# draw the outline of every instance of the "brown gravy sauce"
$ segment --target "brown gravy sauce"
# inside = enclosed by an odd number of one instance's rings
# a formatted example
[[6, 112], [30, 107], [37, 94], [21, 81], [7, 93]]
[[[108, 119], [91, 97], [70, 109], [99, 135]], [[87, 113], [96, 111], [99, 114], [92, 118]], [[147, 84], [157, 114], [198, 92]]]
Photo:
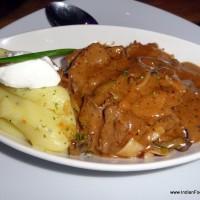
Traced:
[[[85, 152], [91, 152], [95, 154], [106, 156], [119, 156], [123, 157], [140, 156], [149, 153], [156, 155], [166, 155], [173, 150], [185, 151], [194, 143], [200, 141], [200, 68], [191, 63], [181, 63], [172, 56], [160, 49], [155, 43], [143, 45], [135, 42], [126, 47], [118, 46], [112, 47], [96, 43], [90, 45], [86, 48], [76, 51], [67, 57], [69, 69], [62, 79], [62, 85], [69, 89], [78, 124], [77, 136], [72, 142], [70, 149], [70, 154], [79, 154]], [[128, 151], [120, 151], [127, 146]]]

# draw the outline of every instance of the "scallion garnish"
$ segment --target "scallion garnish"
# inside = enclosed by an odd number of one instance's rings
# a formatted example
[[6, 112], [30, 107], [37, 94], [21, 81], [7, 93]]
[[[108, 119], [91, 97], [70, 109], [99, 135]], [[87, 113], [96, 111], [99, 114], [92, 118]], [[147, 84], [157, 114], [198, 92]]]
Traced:
[[51, 57], [55, 57], [64, 56], [69, 54], [73, 52], [76, 49], [56, 49], [54, 50], [43, 51], [39, 52], [31, 53], [20, 55], [9, 57], [0, 58], [0, 63], [14, 63], [21, 62], [29, 60], [41, 58], [45, 56]]

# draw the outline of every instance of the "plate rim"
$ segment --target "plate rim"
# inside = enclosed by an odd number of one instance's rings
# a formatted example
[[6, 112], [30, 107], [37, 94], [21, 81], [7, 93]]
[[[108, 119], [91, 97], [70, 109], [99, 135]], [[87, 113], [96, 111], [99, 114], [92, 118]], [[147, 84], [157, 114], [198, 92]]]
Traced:
[[[39, 159], [45, 160], [50, 162], [67, 166], [73, 167], [90, 170], [100, 171], [121, 172], [130, 172], [149, 171], [159, 169], [163, 169], [177, 166], [198, 160], [200, 157], [200, 152], [196, 152], [192, 154], [187, 155], [183, 157], [173, 158], [168, 160], [164, 160], [152, 162], [140, 163], [133, 163], [121, 164], [119, 163], [115, 164], [109, 163], [91, 162], [83, 160], [74, 159], [67, 157], [63, 157], [52, 154], [42, 151], [41, 151], [30, 146], [26, 146], [19, 143], [11, 139], [10, 138], [0, 134], [0, 142], [1, 142], [6, 145], [13, 149], [14, 149], [27, 155], [29, 155]], [[163, 159], [165, 158], [164, 156]]]
[[[183, 164], [200, 159], [200, 151], [187, 155], [176, 158], [171, 158], [173, 159], [152, 162], [142, 163], [113, 164], [109, 163], [91, 162], [83, 160], [77, 160], [66, 157], [60, 157], [55, 155], [40, 151], [30, 146], [26, 146], [19, 143], [1, 134], [0, 135], [0, 142], [4, 143], [10, 147], [29, 155], [42, 159], [59, 164], [85, 169], [103, 171], [123, 172], [138, 171], [143, 171], [166, 168]], [[196, 45], [200, 48], [200, 45], [177, 37], [157, 32], [141, 29], [129, 27], [120, 26], [100, 25], [70, 25], [72, 26], [67, 26], [48, 28], [35, 30], [22, 33], [8, 37], [0, 39], [0, 45], [3, 41], [13, 39], [17, 37], [23, 37], [23, 35], [40, 33], [45, 31], [46, 32], [54, 30], [66, 30], [70, 28], [75, 28], [75, 27], [79, 29], [84, 27], [97, 28], [108, 28], [132, 30], [142, 31], [146, 33], [156, 34], [172, 39], [178, 40], [181, 42], [185, 42], [191, 45]]]
[[24, 32], [18, 34], [0, 38], [0, 42], [1, 44], [3, 40], [9, 40], [14, 38], [24, 36], [22, 35], [32, 34], [32, 33], [34, 34], [42, 32], [47, 32], [55, 30], [76, 29], [74, 28], [81, 29], [87, 28], [86, 29], [92, 28], [99, 29], [97, 28], [116, 29], [123, 29], [141, 31], [147, 33], [155, 34], [158, 35], [166, 37], [172, 39], [178, 40], [182, 42], [186, 42], [191, 44], [192, 45], [200, 46], [200, 44], [184, 39], [168, 34], [162, 33], [163, 32], [154, 31], [146, 29], [130, 27], [126, 26], [106, 25], [98, 25], [92, 24], [89, 24], [85, 25], [68, 25], [64, 26], [50, 27], [46, 28], [38, 29], [32, 31], [32, 30]]

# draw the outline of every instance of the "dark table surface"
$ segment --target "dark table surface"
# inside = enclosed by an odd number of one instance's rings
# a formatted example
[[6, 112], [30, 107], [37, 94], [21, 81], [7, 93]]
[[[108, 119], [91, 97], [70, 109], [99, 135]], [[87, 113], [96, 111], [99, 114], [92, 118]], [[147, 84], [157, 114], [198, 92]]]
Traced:
[[[1, 28], [18, 19], [28, 14], [44, 7], [50, 2], [53, 0], [19, 0], [12, 1], [14, 0], [1, 0], [0, 15], [0, 28]], [[200, 25], [200, 0], [138, 0], [138, 1], [152, 5], [170, 12], [175, 14], [188, 20], [199, 25]]]

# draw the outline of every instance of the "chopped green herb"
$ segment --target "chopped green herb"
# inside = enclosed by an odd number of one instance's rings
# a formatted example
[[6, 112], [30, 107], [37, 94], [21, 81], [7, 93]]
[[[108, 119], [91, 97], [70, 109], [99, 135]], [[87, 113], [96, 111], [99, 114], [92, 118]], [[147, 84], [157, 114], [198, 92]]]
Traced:
[[124, 76], [128, 76], [129, 75], [129, 71], [128, 70], [124, 70], [123, 73]]
[[54, 90], [53, 93], [53, 95], [56, 95], [56, 90]]
[[36, 127], [35, 130], [39, 131], [39, 127]]
[[58, 109], [58, 103], [57, 102], [53, 105], [55, 105], [55, 109]]
[[85, 140], [85, 135], [81, 133], [76, 133], [75, 138], [76, 141], [81, 141]]

